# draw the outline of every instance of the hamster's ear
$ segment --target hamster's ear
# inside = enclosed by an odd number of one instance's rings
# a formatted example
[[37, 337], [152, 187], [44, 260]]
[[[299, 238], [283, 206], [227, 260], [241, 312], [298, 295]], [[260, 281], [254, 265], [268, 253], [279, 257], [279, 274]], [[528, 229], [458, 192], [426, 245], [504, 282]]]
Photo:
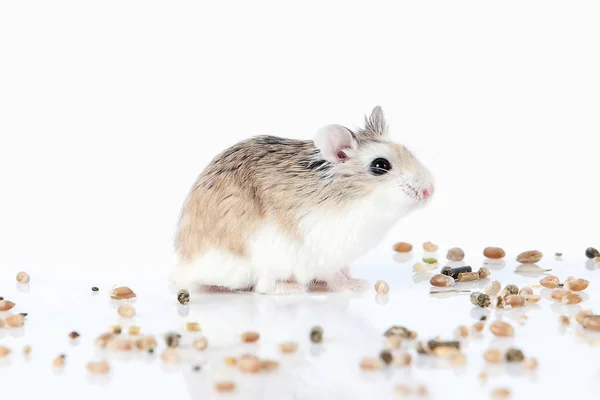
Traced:
[[372, 111], [370, 116], [365, 118], [365, 133], [370, 135], [377, 136], [386, 136], [388, 129], [384, 114], [382, 109], [380, 106], [376, 106]]
[[323, 157], [327, 160], [333, 162], [343, 162], [348, 158], [347, 154], [344, 150], [356, 147], [356, 141], [352, 133], [349, 129], [339, 125], [328, 125], [318, 130], [313, 139], [315, 145], [320, 151]]

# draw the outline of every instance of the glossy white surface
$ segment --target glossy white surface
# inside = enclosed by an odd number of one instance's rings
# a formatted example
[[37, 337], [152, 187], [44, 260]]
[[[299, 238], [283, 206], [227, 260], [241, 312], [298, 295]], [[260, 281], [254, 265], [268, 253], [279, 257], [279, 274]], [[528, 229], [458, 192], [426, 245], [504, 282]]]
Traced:
[[[32, 281], [28, 286], [16, 285], [16, 271], [1, 270], [1, 295], [18, 304], [11, 312], [29, 312], [23, 329], [0, 329], [0, 343], [15, 350], [0, 366], [4, 394], [28, 399], [51, 393], [63, 399], [87, 398], [92, 399], [120, 398], [233, 399], [343, 399], [392, 398], [395, 384], [425, 384], [434, 399], [485, 399], [495, 387], [508, 387], [516, 399], [530, 399], [548, 395], [569, 396], [575, 387], [580, 398], [591, 398], [600, 388], [598, 359], [600, 351], [589, 344], [600, 336], [586, 333], [574, 322], [567, 328], [560, 326], [557, 318], [562, 314], [573, 316], [580, 309], [600, 309], [600, 292], [595, 280], [600, 270], [583, 256], [583, 250], [565, 253], [562, 261], [555, 260], [552, 249], [543, 249], [547, 254], [540, 264], [564, 280], [571, 275], [591, 280], [581, 305], [565, 306], [552, 301], [547, 290], [534, 289], [544, 295], [540, 303], [513, 310], [478, 309], [470, 304], [468, 294], [450, 295], [429, 295], [429, 275], [414, 276], [410, 267], [423, 254], [416, 242], [410, 260], [404, 261], [386, 246], [359, 261], [355, 274], [371, 281], [367, 292], [354, 295], [315, 293], [305, 296], [262, 296], [250, 294], [193, 293], [189, 307], [181, 307], [164, 281], [163, 271], [148, 274], [143, 280], [116, 281], [118, 273], [109, 277], [73, 276], [68, 279], [55, 279], [49, 271], [31, 268]], [[516, 328], [513, 339], [495, 339], [486, 328], [482, 336], [468, 338], [463, 344], [468, 363], [459, 368], [413, 353], [413, 366], [406, 368], [394, 367], [378, 372], [364, 372], [359, 369], [360, 358], [378, 354], [384, 343], [383, 332], [392, 325], [401, 325], [418, 332], [420, 339], [451, 338], [454, 328], [461, 324], [471, 325], [483, 315], [489, 316], [486, 325], [495, 320], [505, 320]], [[198, 321], [210, 344], [207, 351], [185, 350], [180, 365], [166, 366], [159, 357], [166, 345], [161, 341], [156, 355], [99, 351], [93, 340], [112, 323], [138, 324], [143, 332], [159, 336], [169, 331], [183, 332], [184, 347], [194, 335], [183, 331], [187, 321]], [[513, 345], [539, 360], [539, 370], [530, 373], [515, 365], [486, 366], [481, 355], [489, 347], [506, 348]], [[280, 370], [270, 374], [244, 375], [224, 365], [223, 357], [251, 353], [280, 360]], [[130, 321], [120, 319], [107, 291], [115, 284], [130, 286], [139, 296], [134, 302], [138, 314]], [[537, 283], [541, 276], [525, 276], [514, 273], [516, 253], [507, 248], [506, 265], [489, 265], [492, 275], [488, 278], [519, 285]], [[106, 378], [90, 377], [85, 368], [86, 361], [108, 359], [113, 370]], [[232, 378], [239, 386], [234, 394], [215, 394], [211, 384], [220, 377]], [[300, 346], [296, 355], [280, 355], [276, 344], [287, 340], [296, 340]], [[261, 332], [259, 344], [239, 344], [238, 335], [247, 329]], [[324, 328], [324, 342], [320, 345], [311, 345], [307, 334], [314, 324]], [[467, 248], [466, 264], [479, 268], [483, 262], [480, 250]], [[378, 278], [387, 281], [391, 289], [387, 296], [376, 295], [372, 285]], [[51, 360], [61, 352], [67, 355], [65, 369], [53, 370]], [[67, 335], [72, 329], [81, 333], [79, 343], [73, 345]], [[489, 373], [489, 380], [482, 385], [477, 376], [483, 369]], [[483, 286], [488, 281], [456, 286], [471, 289]], [[26, 344], [34, 348], [28, 360], [21, 351]], [[191, 371], [195, 364], [203, 365], [200, 372]], [[446, 247], [437, 252], [440, 259], [444, 258]], [[90, 289], [94, 285], [101, 287], [95, 295]]]

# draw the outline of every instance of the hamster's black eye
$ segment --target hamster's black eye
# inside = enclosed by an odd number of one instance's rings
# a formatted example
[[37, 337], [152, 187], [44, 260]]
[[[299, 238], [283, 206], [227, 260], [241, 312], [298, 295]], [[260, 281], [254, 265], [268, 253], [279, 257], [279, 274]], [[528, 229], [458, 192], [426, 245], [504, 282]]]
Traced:
[[370, 166], [370, 171], [375, 175], [382, 175], [386, 173], [391, 169], [391, 165], [388, 160], [387, 160], [383, 158], [378, 158], [373, 161], [372, 162]]

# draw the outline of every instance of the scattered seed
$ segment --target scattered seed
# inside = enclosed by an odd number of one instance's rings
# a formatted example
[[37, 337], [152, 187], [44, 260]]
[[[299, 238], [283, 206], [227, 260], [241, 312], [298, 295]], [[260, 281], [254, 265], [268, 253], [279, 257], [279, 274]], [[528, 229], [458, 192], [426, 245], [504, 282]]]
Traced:
[[167, 347], [163, 352], [161, 355], [161, 358], [164, 363], [171, 364], [175, 364], [179, 362], [181, 358], [180, 356], [179, 349], [175, 347]]
[[122, 328], [120, 325], [116, 324], [117, 325], [111, 325], [109, 328], [109, 332], [113, 334], [118, 335], [122, 333]]
[[218, 381], [217, 383], [216, 381], [214, 387], [217, 392], [231, 392], [235, 390], [236, 386], [235, 382], [229, 381]]
[[436, 274], [430, 279], [430, 283], [432, 286], [439, 287], [445, 287], [450, 286], [454, 284], [454, 279], [446, 275], [440, 274]]
[[477, 333], [481, 333], [483, 331], [484, 327], [484, 323], [480, 321], [474, 323], [471, 328], [473, 332]]
[[188, 331], [193, 332], [197, 332], [201, 330], [200, 325], [196, 322], [188, 322], [186, 325], [187, 332]]
[[15, 307], [15, 303], [12, 302], [7, 300], [0, 300], [0, 311], [8, 311]]
[[237, 359], [234, 357], [225, 357], [224, 361], [226, 365], [231, 366], [235, 366], [237, 362]]
[[458, 354], [460, 354], [459, 350], [453, 347], [445, 346], [439, 346], [434, 349], [433, 350], [433, 354], [438, 357], [441, 358], [450, 359], [454, 357]]
[[80, 334], [77, 332], [73, 331], [71, 332], [70, 332], [68, 336], [69, 336], [70, 339], [74, 340], [80, 337]]
[[562, 298], [561, 302], [564, 304], [578, 304], [582, 302], [583, 300], [581, 296], [579, 294], [575, 293], [568, 293]]
[[109, 350], [118, 351], [131, 351], [133, 348], [134, 344], [132, 340], [121, 338], [116, 338], [107, 342], [107, 347]]
[[399, 242], [393, 245], [393, 247], [394, 251], [402, 253], [407, 253], [411, 251], [412, 251], [413, 247], [412, 244], [405, 242]]
[[132, 336], [134, 336], [139, 335], [141, 330], [139, 326], [137, 326], [131, 325], [133, 326], [129, 326], [128, 330], [128, 334]]
[[523, 296], [528, 303], [536, 303], [540, 301], [542, 297], [538, 295], [523, 295]]
[[498, 247], [486, 247], [483, 252], [484, 256], [490, 259], [501, 259], [501, 258], [505, 257], [505, 252], [502, 248]]
[[99, 288], [94, 286], [93, 288], [92, 286], [91, 290], [94, 292], [98, 292], [99, 290]]
[[470, 300], [472, 304], [482, 308], [485, 308], [490, 306], [491, 302], [489, 295], [479, 292], [472, 292], [470, 296]]
[[540, 285], [546, 288], [553, 289], [557, 287], [558, 287], [560, 282], [558, 277], [554, 276], [548, 276], [540, 280]]
[[177, 333], [173, 332], [170, 332], [165, 335], [165, 341], [167, 346], [170, 347], [178, 347], [180, 343], [181, 335]]
[[385, 281], [379, 280], [378, 280], [375, 285], [375, 289], [377, 293], [382, 294], [387, 294], [389, 291], [389, 286]]
[[387, 365], [391, 364], [393, 360], [393, 357], [390, 351], [386, 350], [384, 350], [380, 352], [379, 356], [382, 361]]
[[246, 332], [242, 333], [241, 337], [241, 341], [245, 343], [252, 343], [258, 341], [260, 337], [260, 334], [256, 332], [254, 332], [248, 331], [250, 332]]
[[237, 366], [239, 370], [243, 373], [258, 373], [260, 370], [260, 361], [256, 356], [246, 355], [241, 357], [237, 362]]
[[399, 349], [402, 345], [402, 338], [399, 336], [393, 335], [395, 336], [391, 336], [387, 337], [386, 341], [385, 348], [389, 350]]
[[509, 348], [506, 353], [505, 357], [507, 362], [522, 362], [525, 358], [523, 353], [521, 350], [513, 348]]
[[111, 299], [118, 300], [124, 300], [134, 298], [136, 297], [136, 295], [129, 287], [123, 286], [122, 287], [118, 287], [112, 290], [111, 293]]
[[506, 304], [507, 304], [514, 308], [517, 307], [521, 307], [525, 305], [526, 301], [525, 297], [524, 296], [516, 295], [508, 295], [505, 299]]
[[538, 365], [538, 362], [536, 358], [527, 358], [524, 363], [524, 367], [529, 370], [533, 370], [537, 369]]
[[397, 356], [394, 360], [394, 364], [400, 366], [410, 366], [412, 362], [412, 357], [410, 353], [404, 352]]
[[593, 313], [591, 310], [582, 310], [576, 314], [575, 318], [578, 323], [581, 324], [583, 323], [583, 319], [594, 314]]
[[147, 351], [151, 353], [155, 350], [158, 345], [157, 341], [156, 340], [153, 336], [145, 336], [136, 340], [135, 343], [136, 348], [143, 351]]
[[497, 298], [496, 299], [495, 308], [499, 309], [503, 309], [505, 304], [505, 301], [503, 296], [499, 295], [495, 297]]
[[408, 397], [412, 394], [412, 390], [411, 389], [408, 385], [403, 384], [399, 384], [394, 386], [394, 392], [398, 395], [404, 397]]
[[500, 291], [501, 289], [501, 285], [499, 281], [491, 281], [484, 289], [484, 293], [490, 295], [488, 296], [493, 296], [497, 295]]
[[438, 262], [438, 260], [436, 258], [432, 257], [425, 257], [421, 260], [424, 262], [428, 264], [437, 264]]
[[459, 325], [455, 330], [455, 336], [463, 339], [468, 337], [469, 335], [469, 329], [468, 327], [464, 325]]
[[556, 252], [555, 255], [557, 257], [562, 257], [563, 255], [563, 253], [561, 252]]
[[91, 373], [97, 375], [104, 375], [109, 373], [110, 372], [110, 368], [109, 364], [105, 361], [99, 361], [95, 362], [88, 362], [86, 366], [87, 370]]
[[260, 369], [268, 372], [273, 371], [279, 368], [280, 364], [278, 361], [272, 360], [261, 360], [260, 363]]
[[458, 276], [458, 281], [461, 282], [466, 282], [478, 280], [480, 279], [480, 276], [478, 272], [463, 272], [465, 273], [460, 273]]
[[398, 336], [403, 338], [407, 338], [410, 336], [410, 332], [407, 328], [400, 326], [393, 326], [387, 329], [383, 336], [389, 337], [392, 336]]
[[428, 397], [428, 392], [427, 388], [423, 385], [417, 385], [416, 390], [417, 396], [420, 397]]
[[25, 272], [19, 272], [16, 277], [17, 282], [21, 283], [22, 284], [26, 284], [30, 282], [30, 275]]
[[417, 344], [417, 352], [421, 354], [431, 354], [439, 347], [449, 348], [453, 348], [460, 351], [461, 345], [459, 341], [442, 341], [433, 339], [435, 340], [423, 341]]
[[443, 268], [442, 267], [441, 274], [443, 274], [449, 276], [455, 279], [457, 279], [460, 273], [463, 273], [472, 272], [472, 268], [469, 266], [465, 266], [453, 268], [448, 266], [447, 266]]
[[465, 255], [464, 251], [462, 249], [458, 247], [454, 247], [454, 248], [449, 249], [446, 256], [448, 260], [455, 261], [461, 261], [464, 259]]
[[439, 248], [439, 246], [428, 241], [423, 244], [423, 249], [428, 252], [436, 252]]
[[485, 321], [487, 320], [487, 316], [485, 315], [483, 315], [480, 317], [480, 321]]
[[502, 337], [510, 337], [514, 336], [514, 329], [512, 326], [505, 322], [501, 321], [495, 321], [490, 324], [490, 330], [495, 336]]
[[504, 359], [504, 355], [502, 351], [498, 349], [490, 349], [486, 351], [483, 353], [484, 360], [490, 363], [501, 363]]
[[134, 316], [135, 316], [136, 312], [135, 307], [130, 304], [123, 304], [118, 307], [118, 315], [124, 318], [130, 318]]
[[559, 317], [559, 321], [562, 325], [566, 325], [565, 326], [570, 324], [570, 318], [564, 315], [562, 315]]
[[293, 342], [285, 342], [278, 345], [280, 352], [285, 353], [294, 353], [296, 352], [298, 347], [297, 343]]
[[562, 289], [556, 289], [552, 292], [551, 297], [551, 298], [558, 301], [562, 301], [562, 300], [566, 295], [570, 293], [569, 291]]
[[596, 249], [592, 247], [588, 247], [585, 252], [586, 257], [591, 259], [600, 256], [600, 252]]
[[30, 354], [32, 349], [30, 345], [26, 345], [23, 349], [23, 353], [26, 357], [27, 356]]
[[362, 359], [360, 363], [360, 367], [362, 370], [366, 370], [370, 371], [377, 370], [381, 368], [381, 364], [379, 360], [379, 359], [372, 357], [367, 357]]
[[503, 399], [507, 399], [511, 397], [511, 393], [509, 389], [503, 388], [496, 388], [491, 391], [491, 397], [498, 400]]
[[179, 290], [177, 294], [177, 299], [179, 303], [183, 305], [187, 305], [189, 303], [190, 299], [190, 294], [188, 290], [182, 289], [183, 290]]
[[436, 269], [436, 266], [432, 264], [422, 263], [415, 263], [413, 266], [413, 272], [421, 273], [424, 272], [428, 272], [432, 270]]
[[25, 318], [22, 314], [17, 314], [7, 317], [5, 320], [6, 325], [10, 327], [16, 328], [21, 327], [24, 325]]
[[97, 337], [95, 341], [96, 345], [97, 345], [102, 348], [106, 347], [109, 342], [115, 339], [114, 335], [111, 333], [103, 333]]
[[312, 343], [321, 343], [323, 338], [323, 330], [320, 326], [316, 326], [311, 329], [310, 334], [309, 336]]
[[66, 355], [62, 354], [61, 353], [58, 357], [54, 358], [52, 362], [54, 367], [59, 368], [64, 366], [65, 362]]
[[483, 383], [487, 380], [488, 376], [488, 375], [485, 371], [481, 371], [478, 376], [481, 383]]
[[600, 315], [588, 315], [583, 318], [582, 324], [584, 328], [593, 331], [600, 331]]
[[517, 295], [519, 292], [519, 290], [517, 286], [513, 284], [509, 284], [503, 289], [505, 290], [509, 293], [507, 294]]
[[11, 349], [4, 346], [0, 346], [0, 358], [4, 358], [10, 355], [12, 351], [11, 350]]
[[520, 253], [517, 257], [517, 261], [523, 264], [534, 264], [540, 261], [543, 257], [543, 253], [539, 251], [535, 250], [529, 250], [531, 251], [527, 251]]
[[202, 338], [195, 339], [193, 342], [193, 347], [197, 350], [201, 351], [206, 350], [208, 346], [208, 342], [206, 338], [204, 337], [200, 337]]
[[585, 279], [573, 279], [565, 282], [565, 288], [569, 290], [574, 291], [576, 292], [585, 290], [589, 285], [589, 281]]
[[490, 276], [491, 274], [491, 273], [488, 268], [484, 267], [483, 267], [478, 270], [479, 277], [480, 279], [484, 279]]
[[534, 294], [533, 289], [528, 286], [524, 286], [519, 292], [519, 295], [523, 296], [528, 295], [532, 295]]

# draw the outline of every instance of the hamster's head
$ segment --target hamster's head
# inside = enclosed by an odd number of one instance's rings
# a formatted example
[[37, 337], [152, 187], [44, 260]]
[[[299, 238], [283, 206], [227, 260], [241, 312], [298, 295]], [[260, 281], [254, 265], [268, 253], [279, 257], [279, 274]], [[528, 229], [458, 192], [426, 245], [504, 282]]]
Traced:
[[353, 131], [340, 125], [331, 125], [321, 128], [314, 137], [314, 142], [322, 157], [331, 164], [330, 175], [332, 180], [345, 181], [351, 196], [363, 196], [374, 195], [381, 207], [402, 210], [417, 208], [427, 204], [434, 192], [434, 180], [430, 171], [404, 145], [394, 142], [390, 137], [382, 109], [378, 105], [366, 119], [364, 127]]

